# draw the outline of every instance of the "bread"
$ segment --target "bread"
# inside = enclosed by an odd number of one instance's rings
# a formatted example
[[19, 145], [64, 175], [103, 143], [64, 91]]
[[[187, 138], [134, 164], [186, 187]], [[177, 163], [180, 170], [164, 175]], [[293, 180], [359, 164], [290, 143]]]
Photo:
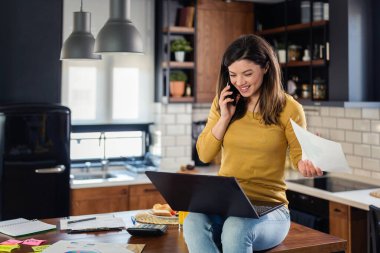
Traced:
[[163, 205], [159, 204], [155, 204], [153, 207], [153, 210], [166, 210], [170, 213], [173, 211], [169, 205], [167, 204], [161, 204]]
[[170, 211], [166, 210], [154, 210], [153, 208], [153, 215], [162, 216], [170, 216], [168, 217], [172, 216]]

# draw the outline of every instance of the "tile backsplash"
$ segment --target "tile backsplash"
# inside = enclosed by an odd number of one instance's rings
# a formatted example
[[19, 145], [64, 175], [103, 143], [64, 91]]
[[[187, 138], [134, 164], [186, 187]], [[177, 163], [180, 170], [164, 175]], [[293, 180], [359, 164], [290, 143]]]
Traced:
[[[319, 135], [324, 138], [329, 139], [341, 143], [345, 154], [350, 166], [353, 170], [353, 174], [380, 179], [380, 109], [364, 108], [318, 107], [320, 106], [304, 106], [308, 127], [308, 131]], [[191, 152], [192, 148], [191, 133], [192, 122], [206, 120], [208, 115], [211, 104], [161, 104], [157, 103], [155, 110], [156, 119], [155, 124], [152, 128], [153, 144], [151, 147], [153, 153], [159, 154], [162, 158], [161, 165], [162, 170], [174, 171], [178, 170], [181, 164], [186, 164], [191, 162]]]
[[323, 107], [305, 106], [304, 108], [307, 120], [308, 130], [313, 133], [318, 134], [322, 137], [328, 139], [341, 143], [345, 154], [349, 164], [353, 170], [353, 174], [363, 176], [375, 178], [380, 178], [380, 109], [366, 108], [351, 108], [329, 107]]
[[150, 131], [153, 139], [152, 144], [150, 148], [152, 153], [161, 156], [161, 160], [160, 169], [163, 171], [177, 171], [180, 169], [180, 165], [183, 165], [191, 163], [191, 142], [192, 104], [166, 104], [156, 103], [154, 108], [155, 116], [155, 124], [152, 126]]

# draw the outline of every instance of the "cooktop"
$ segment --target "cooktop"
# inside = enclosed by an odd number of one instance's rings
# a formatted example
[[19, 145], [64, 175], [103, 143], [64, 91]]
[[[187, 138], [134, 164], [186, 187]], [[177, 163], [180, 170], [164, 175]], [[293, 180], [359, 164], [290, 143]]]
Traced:
[[287, 181], [294, 183], [301, 184], [307, 186], [312, 187], [331, 192], [336, 192], [349, 191], [365, 189], [379, 188], [379, 186], [351, 180], [347, 179], [330, 176], [321, 176], [323, 177], [307, 178], [288, 180]]

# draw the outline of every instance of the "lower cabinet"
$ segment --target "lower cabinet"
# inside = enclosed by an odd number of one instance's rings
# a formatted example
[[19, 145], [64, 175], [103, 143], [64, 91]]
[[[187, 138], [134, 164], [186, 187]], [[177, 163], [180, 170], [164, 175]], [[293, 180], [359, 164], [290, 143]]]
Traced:
[[79, 215], [111, 212], [124, 211], [129, 210], [129, 186], [117, 186], [113, 187], [99, 187], [93, 188], [71, 189], [71, 215]]
[[348, 206], [348, 205], [338, 203], [330, 201], [329, 208], [329, 220], [330, 234], [334, 235], [347, 240], [347, 248], [346, 253], [363, 253], [367, 252], [368, 247], [367, 242], [368, 242], [367, 221], [367, 212], [363, 210]]
[[162, 196], [152, 184], [143, 184], [139, 185], [120, 186], [110, 187], [99, 187], [91, 188], [71, 189], [71, 206], [70, 211], [71, 215], [80, 215], [100, 213], [114, 212], [131, 210], [146, 209], [152, 208], [155, 203], [166, 203]]

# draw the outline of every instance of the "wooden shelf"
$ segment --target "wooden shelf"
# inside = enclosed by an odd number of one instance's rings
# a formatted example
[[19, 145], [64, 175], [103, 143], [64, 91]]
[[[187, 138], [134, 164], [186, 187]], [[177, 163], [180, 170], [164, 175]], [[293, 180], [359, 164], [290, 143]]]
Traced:
[[168, 26], [170, 27], [165, 27], [163, 30], [163, 32], [167, 33], [180, 34], [194, 34], [195, 32], [195, 31], [194, 27], [188, 27], [172, 26]]
[[172, 102], [179, 103], [187, 103], [191, 102], [190, 103], [194, 102], [195, 98], [194, 100], [194, 97], [190, 96], [186, 97], [188, 96], [184, 97], [169, 97], [169, 102], [172, 103]]
[[167, 62], [162, 62], [162, 67], [164, 68], [168, 68], [168, 67], [172, 68], [183, 69], [193, 69], [195, 65], [194, 62], [182, 62], [170, 61], [169, 63]]
[[324, 66], [326, 64], [325, 60], [321, 59], [317, 59], [319, 60], [305, 61], [289, 61], [288, 63], [284, 63], [280, 64], [282, 68], [283, 67], [299, 67], [316, 66]]
[[273, 29], [268, 29], [255, 32], [259, 35], [269, 35], [279, 33], [284, 33], [284, 32], [304, 30], [309, 28], [312, 27], [317, 27], [324, 26], [328, 24], [328, 21], [326, 20], [319, 20], [321, 21], [316, 21], [307, 23], [295, 24], [281, 27], [271, 28]]

